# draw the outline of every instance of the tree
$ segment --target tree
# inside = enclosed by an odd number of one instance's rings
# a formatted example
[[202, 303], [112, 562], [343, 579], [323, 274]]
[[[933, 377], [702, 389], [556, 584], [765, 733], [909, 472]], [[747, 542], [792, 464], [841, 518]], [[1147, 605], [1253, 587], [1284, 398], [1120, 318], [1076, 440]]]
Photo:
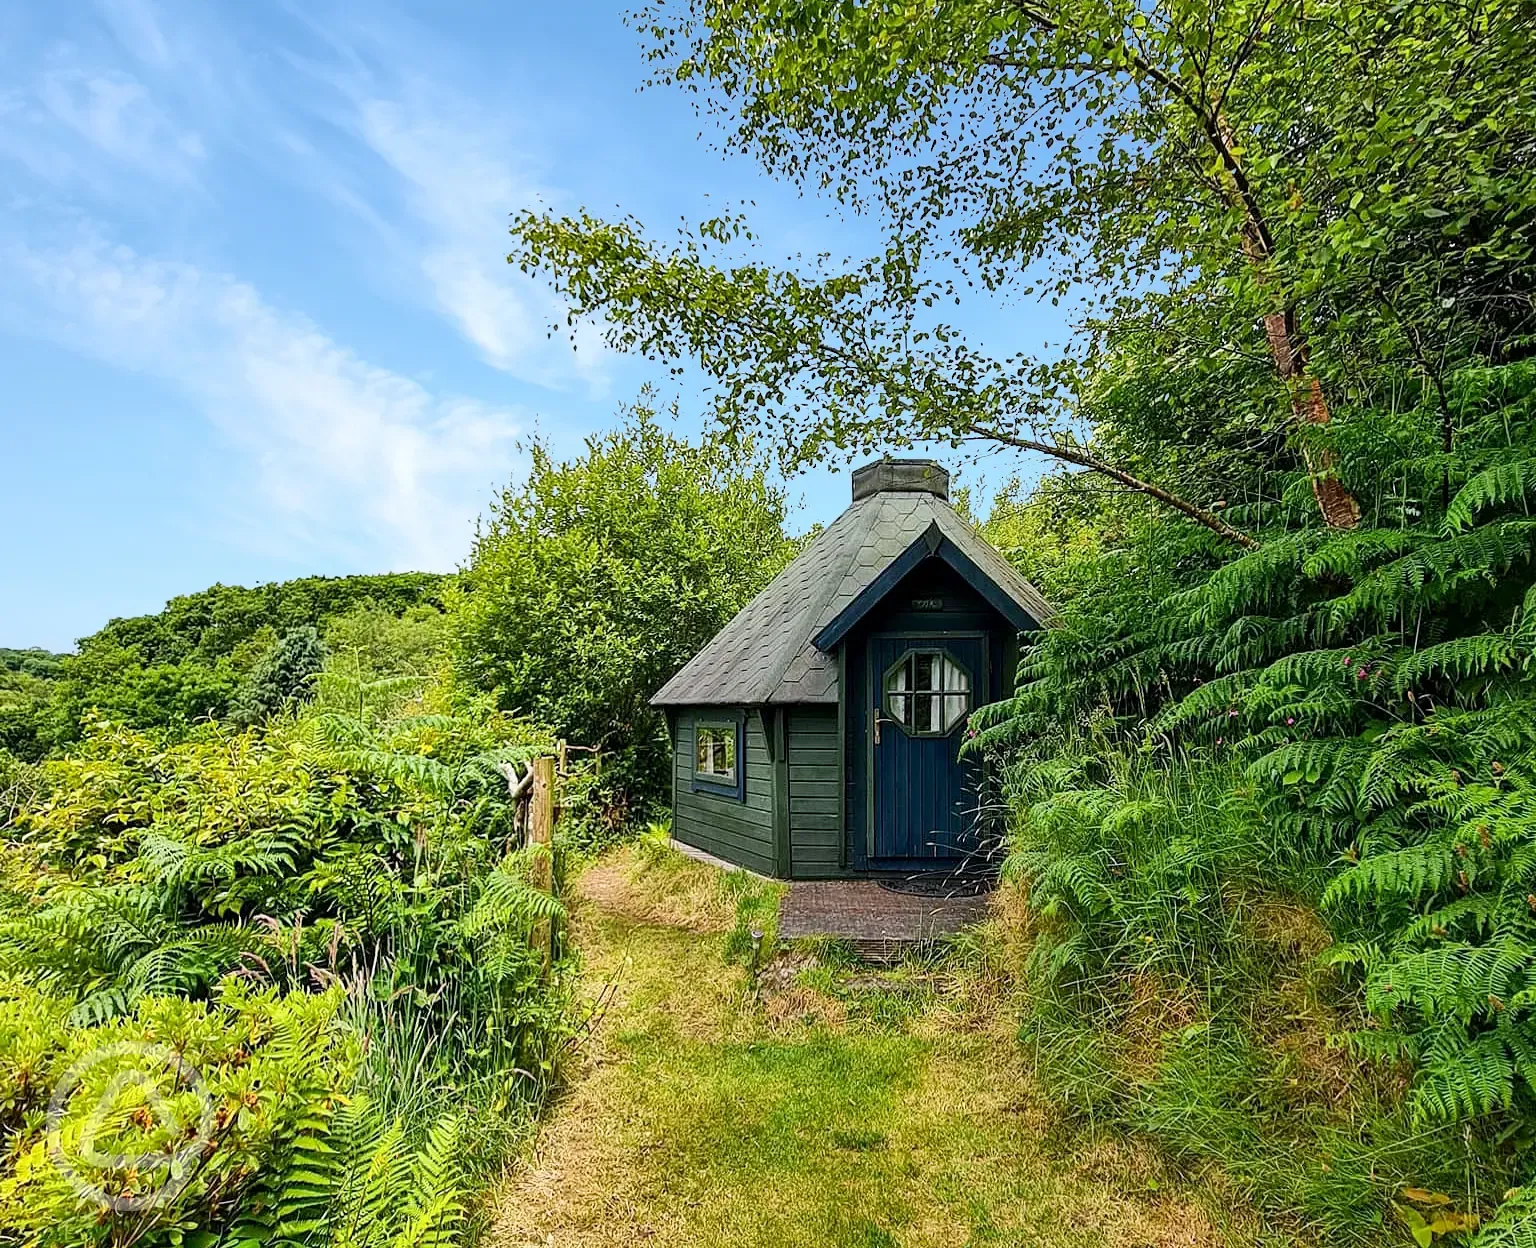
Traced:
[[233, 700], [230, 717], [237, 723], [247, 725], [257, 724], [312, 699], [315, 692], [315, 683], [325, 663], [326, 650], [314, 625], [303, 625], [286, 632], [276, 644], [254, 667]]
[[[1529, 159], [1531, 7], [1470, 0], [1387, 6], [1348, 0], [1241, 0], [1216, 6], [1177, 0], [947, 0], [918, 8], [893, 0], [854, 5], [834, 0], [697, 0], [638, 14], [660, 81], [683, 85], [730, 125], [727, 144], [793, 181], [881, 219], [889, 241], [883, 253], [860, 263], [776, 266], [738, 252], [753, 239], [742, 217], [722, 217], [683, 231], [675, 247], [655, 245], [636, 222], [522, 214], [509, 260], [550, 276], [577, 318], [601, 318], [611, 345], [661, 358], [695, 357], [714, 385], [715, 412], [730, 430], [769, 429], [789, 460], [925, 439], [984, 440], [1045, 453], [1171, 506], [1228, 541], [1251, 547], [1253, 538], [1145, 469], [1111, 460], [1090, 439], [1103, 364], [1127, 326], [1178, 327], [1185, 351], [1269, 362], [1266, 428], [1287, 442], [1308, 474], [1318, 514], [1330, 528], [1355, 525], [1358, 484], [1340, 480], [1331, 426], [1341, 398], [1406, 365], [1434, 387], [1467, 358], [1505, 357], [1528, 336], [1536, 174]], [[964, 284], [1084, 300], [1077, 352], [1055, 361], [995, 356], [973, 347], [934, 310], [960, 295]], [[1455, 438], [1456, 412], [1442, 403], [1443, 447]]]
[[784, 536], [785, 498], [745, 451], [715, 436], [693, 445], [668, 434], [641, 405], [619, 430], [587, 440], [582, 456], [558, 463], [543, 445], [532, 446], [532, 467], [526, 482], [502, 492], [450, 599], [450, 641], [456, 673], [468, 686], [497, 690], [502, 708], [530, 715], [574, 742], [604, 749], [604, 774], [629, 800], [647, 801], [663, 794], [669, 757], [660, 716], [648, 707], [648, 698], [689, 659], [786, 563], [795, 546]]

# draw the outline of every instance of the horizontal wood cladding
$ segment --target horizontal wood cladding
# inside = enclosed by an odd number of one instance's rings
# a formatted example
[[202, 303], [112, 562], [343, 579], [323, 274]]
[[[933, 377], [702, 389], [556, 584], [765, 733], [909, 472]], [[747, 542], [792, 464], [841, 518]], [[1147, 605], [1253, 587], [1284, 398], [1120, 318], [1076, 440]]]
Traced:
[[773, 790], [772, 767], [760, 717], [753, 713], [745, 716], [743, 757], [737, 763], [745, 767], [744, 800], [693, 789], [695, 722], [719, 718], [722, 713], [739, 714], [739, 708], [702, 708], [679, 713], [674, 753], [675, 788], [673, 835], [684, 843], [763, 874], [772, 875], [775, 870], [773, 835]]
[[842, 832], [839, 801], [840, 780], [837, 711], [835, 707], [793, 707], [788, 714], [788, 781], [791, 872], [795, 879], [842, 876]]

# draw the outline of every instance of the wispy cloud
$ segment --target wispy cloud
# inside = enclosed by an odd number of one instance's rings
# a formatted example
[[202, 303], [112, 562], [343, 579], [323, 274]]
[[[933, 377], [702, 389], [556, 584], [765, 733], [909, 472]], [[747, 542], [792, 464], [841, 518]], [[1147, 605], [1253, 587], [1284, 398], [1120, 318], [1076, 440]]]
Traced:
[[516, 460], [517, 413], [473, 400], [431, 392], [416, 381], [362, 360], [304, 318], [276, 310], [249, 284], [184, 263], [152, 259], [94, 237], [55, 249], [15, 246], [0, 254], [6, 284], [31, 296], [6, 313], [28, 318], [29, 328], [116, 365], [167, 380], [199, 404], [243, 454], [249, 526], [268, 546], [292, 554], [296, 546], [347, 558], [357, 565], [450, 568], [467, 550], [472, 521], [496, 480], [504, 479]]
[[562, 319], [562, 308], [546, 289], [507, 264], [509, 215], [557, 198], [526, 166], [526, 158], [508, 133], [483, 121], [484, 108], [420, 81], [406, 81], [392, 93], [355, 95], [357, 133], [397, 179], [421, 236], [418, 263], [436, 306], [491, 365], [529, 381], [558, 386], [576, 378], [601, 388], [603, 351], [597, 334], [587, 336], [574, 356], [562, 339], [549, 340], [548, 326]]
[[205, 156], [203, 141], [194, 129], [177, 126], [156, 107], [143, 83], [127, 73], [109, 69], [93, 69], [78, 65], [56, 65], [37, 74], [24, 88], [12, 88], [0, 94], [0, 157], [15, 161], [43, 183], [55, 189], [83, 189], [102, 198], [122, 189], [122, 177], [134, 177], [149, 187], [174, 185], [185, 188], [196, 184], [198, 167]]
[[[576, 353], [547, 330], [562, 311], [548, 290], [505, 264], [508, 214], [562, 196], [549, 186], [535, 128], [520, 130], [517, 102], [458, 73], [462, 49], [414, 40], [404, 17], [364, 10], [364, 26], [323, 5], [272, 10], [158, 5], [155, 0], [97, 0], [51, 13], [32, 44], [0, 51], [0, 185], [0, 326], [18, 336], [45, 336], [76, 352], [168, 383], [190, 398], [220, 432], [231, 507], [245, 541], [292, 556], [304, 550], [359, 566], [449, 566], [466, 552], [471, 518], [519, 463], [513, 444], [521, 411], [452, 392], [485, 384], [484, 362], [516, 381], [587, 397], [605, 390], [608, 361], [594, 332]], [[432, 331], [434, 319], [454, 327], [412, 355], [453, 383], [421, 382], [353, 352], [351, 315], [372, 323], [384, 306], [393, 321]], [[325, 286], [312, 285], [292, 254], [326, 254]], [[352, 245], [356, 246], [355, 292], [345, 286]], [[302, 310], [325, 307], [324, 330]], [[281, 231], [293, 229], [299, 246], [286, 249]]]
[[[548, 330], [564, 311], [545, 286], [505, 264], [509, 213], [563, 197], [537, 172], [543, 162], [535, 129], [520, 129], [518, 100], [474, 92], [456, 82], [458, 50], [418, 39], [403, 17], [350, 21], [323, 6], [290, 10], [280, 36], [255, 59], [239, 14], [193, 9], [167, 23], [150, 0], [96, 0], [97, 32], [91, 40], [52, 42], [34, 70], [14, 62], [10, 91], [0, 90], [0, 151], [58, 188], [85, 188], [100, 203], [161, 204], [169, 194], [196, 185], [218, 211], [238, 211], [220, 202], [221, 175], [236, 164], [299, 187], [363, 224], [381, 245], [367, 252], [372, 280], [448, 321], [484, 362], [521, 381], [552, 389], [606, 390], [605, 353], [598, 333], [585, 331], [578, 352]], [[312, 225], [344, 234], [351, 223], [333, 213]]]
[[169, 68], [176, 58], [171, 40], [167, 36], [151, 3], [147, 0], [97, 0], [97, 7], [125, 48], [139, 61], [155, 69], [163, 70]]
[[191, 164], [206, 156], [202, 140], [195, 130], [178, 127], [154, 104], [144, 84], [130, 74], [114, 70], [92, 72], [76, 67], [60, 67], [44, 73], [38, 85], [38, 97], [50, 119], [114, 162], [163, 175], [190, 178]]

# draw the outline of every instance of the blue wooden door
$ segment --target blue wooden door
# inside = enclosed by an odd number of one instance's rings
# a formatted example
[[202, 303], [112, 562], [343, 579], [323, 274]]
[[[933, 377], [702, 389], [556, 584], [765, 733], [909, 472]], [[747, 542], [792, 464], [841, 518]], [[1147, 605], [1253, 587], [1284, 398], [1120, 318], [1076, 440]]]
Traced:
[[957, 859], [977, 850], [978, 763], [958, 757], [966, 718], [987, 689], [986, 640], [980, 634], [940, 637], [878, 635], [870, 638], [868, 691], [872, 694], [870, 751], [872, 856], [886, 865], [908, 867], [927, 861]]

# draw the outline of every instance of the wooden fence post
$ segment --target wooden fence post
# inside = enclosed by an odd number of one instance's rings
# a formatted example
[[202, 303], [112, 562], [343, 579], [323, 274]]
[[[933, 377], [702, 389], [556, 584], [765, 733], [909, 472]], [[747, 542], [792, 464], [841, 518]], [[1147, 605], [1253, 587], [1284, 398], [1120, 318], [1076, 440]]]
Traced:
[[[545, 756], [532, 760], [533, 778], [529, 810], [529, 841], [531, 845], [543, 847], [532, 860], [532, 883], [543, 891], [553, 892], [553, 866], [552, 847], [554, 820], [555, 758]], [[550, 920], [544, 919], [534, 925], [533, 946], [539, 950], [547, 968], [552, 956], [553, 929]]]

